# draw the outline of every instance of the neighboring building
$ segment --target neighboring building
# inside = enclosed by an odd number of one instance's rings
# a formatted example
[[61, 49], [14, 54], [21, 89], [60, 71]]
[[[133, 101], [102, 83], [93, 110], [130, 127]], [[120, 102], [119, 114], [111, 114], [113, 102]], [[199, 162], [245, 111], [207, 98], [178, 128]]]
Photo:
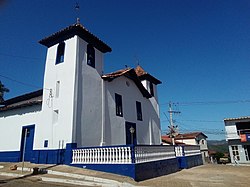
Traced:
[[[172, 138], [170, 138], [170, 137], [166, 135], [167, 136], [163, 135], [165, 136], [162, 136], [162, 144], [165, 145], [173, 145]], [[185, 145], [185, 143], [178, 141], [174, 139], [174, 145]]]
[[[24, 155], [24, 160], [29, 161], [48, 163], [63, 163], [60, 157], [60, 150], [67, 148], [67, 146], [88, 147], [95, 146], [128, 145], [134, 144], [143, 145], [161, 145], [161, 134], [159, 114], [159, 107], [157, 93], [157, 85], [161, 83], [160, 81], [146, 72], [139, 66], [134, 69], [128, 68], [108, 74], [103, 74], [104, 68], [104, 53], [111, 52], [111, 48], [91, 33], [80, 24], [74, 24], [40, 41], [40, 43], [48, 48], [45, 68], [43, 89], [4, 101], [0, 109], [0, 161], [21, 161]], [[23, 153], [25, 147], [25, 156]]]
[[239, 163], [250, 163], [250, 158], [249, 160], [250, 154], [250, 116], [247, 117], [231, 118], [224, 119], [226, 134], [226, 140], [228, 141], [229, 151], [232, 164], [233, 163], [235, 162], [235, 157], [236, 157]]
[[[207, 137], [204, 133], [200, 132], [193, 132], [189, 133], [179, 134], [174, 138], [176, 145], [184, 144], [187, 145], [199, 145], [200, 147], [200, 149], [202, 156], [204, 162], [206, 160], [204, 159], [209, 157], [208, 152], [207, 139], [206, 141]], [[167, 135], [163, 136], [162, 137], [162, 141], [165, 142], [171, 140], [169, 136]]]

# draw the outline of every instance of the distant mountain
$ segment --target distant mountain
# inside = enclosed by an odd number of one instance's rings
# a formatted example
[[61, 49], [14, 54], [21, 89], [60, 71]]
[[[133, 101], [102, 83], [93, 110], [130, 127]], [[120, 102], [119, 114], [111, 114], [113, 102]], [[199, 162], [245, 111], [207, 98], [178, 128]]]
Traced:
[[214, 151], [219, 152], [226, 153], [230, 152], [228, 150], [228, 144], [226, 140], [207, 140], [208, 148], [210, 151]]
[[227, 141], [225, 140], [207, 140], [207, 143], [211, 145], [220, 145], [227, 144]]

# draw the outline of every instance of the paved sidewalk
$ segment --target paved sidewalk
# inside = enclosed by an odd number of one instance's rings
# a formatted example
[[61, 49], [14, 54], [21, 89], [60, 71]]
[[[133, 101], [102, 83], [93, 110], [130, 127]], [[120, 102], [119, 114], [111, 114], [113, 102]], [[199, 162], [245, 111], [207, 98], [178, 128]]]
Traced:
[[[0, 176], [8, 176], [14, 180], [22, 177], [26, 179], [27, 178], [34, 181], [38, 181], [34, 186], [38, 185], [40, 181], [48, 182], [48, 187], [50, 182], [63, 186], [82, 186], [125, 187], [143, 186], [160, 187], [208, 187], [247, 187], [250, 183], [250, 176], [249, 178], [250, 169], [249, 165], [240, 165], [234, 166], [230, 164], [226, 165], [209, 164], [196, 167], [189, 169], [184, 169], [178, 172], [163, 176], [139, 182], [136, 182], [132, 179], [128, 177], [102, 172], [62, 165], [46, 165], [25, 163], [22, 174], [21, 169], [22, 163], [0, 163]], [[35, 175], [31, 175], [34, 167], [46, 169], [47, 173]], [[10, 167], [16, 164], [18, 166], [16, 170], [10, 170]]]
[[[34, 178], [38, 178], [42, 181], [46, 182], [50, 182], [68, 184], [80, 186], [92, 186], [115, 187], [129, 187], [138, 186], [138, 183], [132, 179], [128, 177], [107, 173], [96, 171], [79, 168], [67, 166], [68, 165], [56, 165], [40, 164], [24, 163], [24, 167], [22, 169], [22, 163], [0, 163], [0, 176], [5, 176], [14, 178], [27, 177]], [[33, 172], [33, 168], [37, 168], [38, 174], [34, 175]], [[15, 168], [15, 164], [17, 167], [14, 171], [9, 168]]]

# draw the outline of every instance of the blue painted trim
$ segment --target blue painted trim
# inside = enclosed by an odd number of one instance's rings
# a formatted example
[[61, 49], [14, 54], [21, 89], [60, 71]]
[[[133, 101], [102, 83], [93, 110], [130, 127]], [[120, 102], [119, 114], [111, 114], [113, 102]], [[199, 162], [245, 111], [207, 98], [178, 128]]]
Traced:
[[64, 156], [64, 163], [68, 165], [72, 162], [72, 156], [73, 154], [72, 149], [76, 149], [77, 147], [77, 143], [67, 143], [66, 146], [66, 148]]
[[42, 164], [64, 164], [65, 160], [65, 149], [56, 149], [54, 150], [34, 150], [33, 152], [34, 158], [31, 160], [29, 160], [33, 163]]
[[165, 160], [150, 162], [135, 164], [134, 163], [130, 164], [70, 164], [71, 166], [89, 169], [94, 170], [122, 175], [127, 176], [132, 178], [136, 181], [141, 181], [143, 180], [161, 176], [164, 175], [179, 171], [179, 167], [178, 162], [176, 158], [172, 158], [174, 159], [169, 159]]
[[[200, 165], [202, 165], [202, 158], [201, 154], [197, 155], [189, 156], [184, 156], [171, 159], [156, 161], [152, 162], [138, 163], [134, 163], [134, 146], [130, 146], [132, 150], [132, 164], [71, 164], [72, 160], [72, 149], [78, 148], [76, 143], [70, 143], [66, 145], [66, 149], [44, 150], [33, 150], [31, 160], [28, 161], [39, 164], [65, 164], [73, 166], [95, 170], [112, 173], [116, 174], [123, 175], [130, 177], [137, 181], [139, 181], [168, 174], [178, 171], [180, 169], [188, 168]], [[0, 162], [20, 162], [20, 151], [10, 151], [8, 152], [0, 152]], [[108, 147], [114, 147], [112, 146], [105, 146]]]
[[83, 168], [94, 170], [105, 172], [113, 173], [115, 174], [124, 175], [133, 178], [135, 178], [135, 164], [70, 164], [71, 166]]
[[131, 157], [132, 163], [135, 163], [135, 146], [131, 146]]
[[202, 157], [200, 153], [199, 155], [186, 156], [178, 157], [177, 158], [179, 164], [179, 168], [182, 169], [186, 169], [197, 166], [202, 165], [203, 165]]
[[22, 126], [21, 137], [20, 154], [20, 161], [22, 161], [23, 159], [23, 154], [25, 134], [25, 129], [28, 129], [29, 131], [29, 133], [26, 138], [25, 152], [24, 156], [24, 161], [30, 161], [34, 160], [33, 149], [34, 138], [35, 130], [35, 126], [34, 124], [32, 125], [28, 125]]
[[182, 155], [185, 156], [185, 146], [182, 146]]
[[9, 151], [5, 152], [0, 152], [0, 162], [19, 162], [20, 160], [20, 151]]
[[185, 156], [181, 156], [183, 157], [177, 157], [178, 162], [180, 170], [181, 169], [189, 168], [187, 166], [187, 161]]
[[173, 159], [169, 159], [151, 162], [142, 163], [136, 164], [135, 171], [135, 178], [133, 178], [137, 181], [140, 181], [148, 179], [165, 175], [173, 173], [179, 171], [179, 167], [178, 160], [175, 158], [171, 158]]

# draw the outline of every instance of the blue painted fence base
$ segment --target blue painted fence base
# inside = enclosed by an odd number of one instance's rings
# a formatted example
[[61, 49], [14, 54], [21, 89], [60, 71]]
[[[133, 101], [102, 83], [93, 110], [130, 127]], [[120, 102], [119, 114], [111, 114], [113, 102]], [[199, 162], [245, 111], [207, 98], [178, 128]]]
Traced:
[[140, 181], [152, 178], [161, 176], [179, 171], [178, 159], [174, 158], [170, 159], [158, 161], [149, 162], [134, 164], [82, 164], [71, 164], [71, 167], [72, 166], [89, 169], [94, 170], [122, 175], [127, 176], [132, 178], [136, 181]]
[[135, 171], [135, 181], [140, 181], [144, 180], [161, 176], [173, 173], [179, 171], [179, 168], [178, 161], [176, 158], [172, 158], [172, 159], [163, 160], [151, 162], [142, 163], [136, 164]]
[[0, 152], [0, 162], [19, 162], [20, 160], [20, 151], [10, 151], [6, 152]]
[[203, 165], [202, 157], [200, 153], [199, 155], [187, 156], [177, 157], [177, 159], [179, 164], [179, 168], [182, 169], [186, 169], [197, 166], [202, 165]]
[[[141, 163], [123, 164], [71, 164], [72, 160], [72, 149], [76, 149], [77, 145], [73, 143], [66, 145], [66, 149], [44, 150], [33, 150], [29, 156], [29, 160], [25, 160], [33, 163], [40, 164], [64, 164], [82, 168], [112, 173], [127, 176], [132, 178], [136, 181], [140, 181], [172, 173], [176, 172], [181, 169], [185, 169], [200, 165], [204, 164], [203, 163], [201, 154], [190, 156], [186, 156], [178, 157], [170, 159]], [[21, 151], [10, 151], [8, 152], [0, 152], [0, 162], [20, 162], [21, 156]]]
[[92, 170], [105, 172], [117, 174], [127, 176], [133, 178], [135, 178], [135, 164], [70, 164], [70, 166], [78, 167], [86, 169], [90, 169]]

